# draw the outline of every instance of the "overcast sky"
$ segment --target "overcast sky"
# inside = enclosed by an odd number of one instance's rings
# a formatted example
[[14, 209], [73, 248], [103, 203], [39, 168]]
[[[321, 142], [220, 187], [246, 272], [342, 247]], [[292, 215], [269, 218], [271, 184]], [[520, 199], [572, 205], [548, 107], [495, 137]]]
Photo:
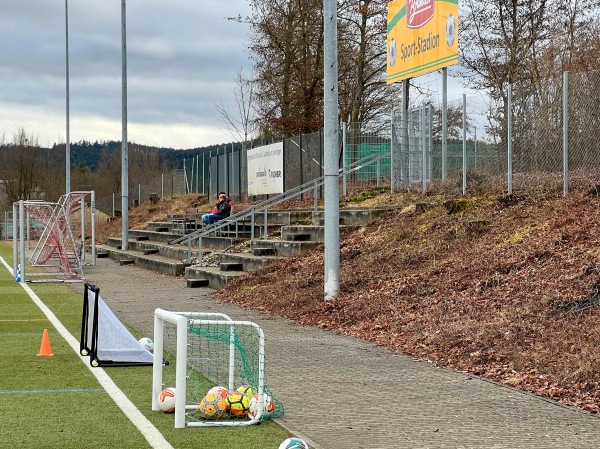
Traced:
[[[242, 65], [249, 72], [252, 65], [247, 56], [248, 26], [225, 19], [230, 16], [249, 15], [250, 9], [246, 0], [127, 0], [128, 138], [130, 142], [175, 148], [190, 148], [234, 141], [215, 107], [217, 101], [234, 111], [233, 78]], [[42, 146], [66, 142], [66, 113], [65, 0], [0, 0], [0, 140], [11, 142], [16, 131], [22, 128], [37, 138]], [[121, 0], [68, 0], [69, 35], [70, 141], [121, 140], [122, 107], [121, 86]]]

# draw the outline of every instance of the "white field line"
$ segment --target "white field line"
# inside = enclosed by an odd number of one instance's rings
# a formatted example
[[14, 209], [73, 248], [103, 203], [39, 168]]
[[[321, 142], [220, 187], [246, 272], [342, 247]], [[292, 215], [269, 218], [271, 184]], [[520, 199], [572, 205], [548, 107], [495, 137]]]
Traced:
[[[33, 301], [46, 316], [59, 333], [67, 342], [79, 357], [82, 362], [92, 373], [97, 379], [100, 384], [123, 412], [138, 429], [153, 449], [173, 449], [169, 442], [163, 436], [118, 387], [103, 369], [99, 367], [91, 367], [89, 363], [89, 358], [82, 356], [79, 351], [79, 343], [69, 332], [53, 313], [30, 288], [27, 284], [21, 282], [21, 285]], [[14, 277], [14, 274], [12, 269], [0, 255], [0, 261]]]

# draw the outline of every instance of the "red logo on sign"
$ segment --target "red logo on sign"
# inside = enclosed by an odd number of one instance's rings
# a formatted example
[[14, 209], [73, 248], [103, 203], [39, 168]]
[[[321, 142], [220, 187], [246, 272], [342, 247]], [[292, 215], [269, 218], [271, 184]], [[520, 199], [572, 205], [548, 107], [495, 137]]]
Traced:
[[434, 12], [434, 0], [407, 0], [406, 6], [407, 28], [420, 28], [433, 18]]

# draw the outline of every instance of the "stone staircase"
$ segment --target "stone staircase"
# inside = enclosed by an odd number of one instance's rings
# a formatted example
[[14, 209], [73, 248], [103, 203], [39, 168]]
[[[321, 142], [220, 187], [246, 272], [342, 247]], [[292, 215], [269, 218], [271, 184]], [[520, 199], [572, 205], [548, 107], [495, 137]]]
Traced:
[[[198, 244], [196, 240], [189, 248], [187, 244], [173, 245], [169, 243], [182, 235], [174, 230], [172, 222], [148, 222], [145, 230], [130, 230], [127, 252], [122, 249], [121, 237], [110, 237], [106, 245], [97, 245], [96, 250], [99, 257], [109, 257], [124, 265], [132, 263], [143, 268], [173, 276], [183, 276], [186, 280], [188, 287], [197, 287], [206, 286], [217, 289], [226, 286], [229, 281], [248, 272], [255, 271], [281, 258], [294, 257], [313, 248], [324, 240], [324, 212], [310, 210], [268, 211], [267, 222], [267, 238], [264, 238], [264, 217], [263, 213], [255, 215], [255, 238], [250, 240], [250, 224], [246, 221], [230, 225], [228, 229], [220, 231], [218, 236], [203, 236], [202, 258], [199, 258]], [[340, 226], [363, 226], [388, 209], [340, 209]]]

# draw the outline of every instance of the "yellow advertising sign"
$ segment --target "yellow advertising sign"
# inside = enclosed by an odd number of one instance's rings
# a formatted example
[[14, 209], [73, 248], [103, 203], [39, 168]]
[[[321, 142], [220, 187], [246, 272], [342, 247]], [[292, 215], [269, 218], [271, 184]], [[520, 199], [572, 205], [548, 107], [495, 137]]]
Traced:
[[388, 4], [387, 47], [387, 83], [389, 84], [426, 73], [458, 63], [458, 0], [394, 0]]

